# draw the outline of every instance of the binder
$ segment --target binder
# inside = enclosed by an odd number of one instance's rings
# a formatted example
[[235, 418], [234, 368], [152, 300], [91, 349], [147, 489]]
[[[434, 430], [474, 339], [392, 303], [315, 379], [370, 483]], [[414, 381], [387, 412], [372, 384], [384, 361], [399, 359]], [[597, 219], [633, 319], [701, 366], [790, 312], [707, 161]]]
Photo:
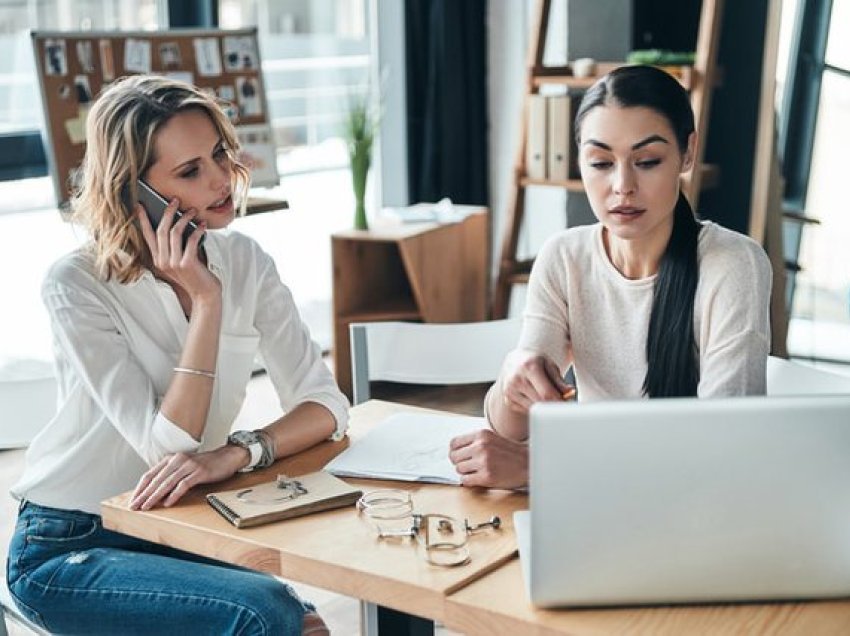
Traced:
[[319, 471], [305, 475], [291, 478], [279, 474], [277, 481], [267, 482], [250, 487], [207, 494], [207, 502], [231, 523], [238, 528], [245, 528], [354, 504], [363, 492], [325, 471]]
[[570, 133], [572, 122], [572, 99], [568, 94], [547, 97], [548, 131], [548, 179], [555, 181], [566, 181], [570, 175], [572, 135]]
[[538, 94], [531, 94], [529, 98], [528, 125], [528, 138], [526, 146], [526, 173], [529, 178], [542, 180], [546, 179], [546, 161], [547, 157], [546, 148], [546, 130], [547, 108], [546, 97]]

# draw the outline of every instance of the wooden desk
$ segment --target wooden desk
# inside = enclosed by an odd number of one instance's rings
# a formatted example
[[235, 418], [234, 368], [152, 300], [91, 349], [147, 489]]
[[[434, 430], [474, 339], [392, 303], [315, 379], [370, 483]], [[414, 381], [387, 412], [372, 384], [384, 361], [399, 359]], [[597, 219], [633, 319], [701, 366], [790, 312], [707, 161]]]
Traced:
[[[237, 530], [208, 506], [203, 498], [206, 493], [270, 480], [278, 472], [296, 475], [318, 469], [348, 446], [345, 441], [323, 444], [266, 469], [192, 491], [177, 507], [144, 512], [127, 510], [127, 493], [104, 502], [102, 509], [104, 526], [130, 535], [311, 584], [409, 614], [443, 622], [449, 628], [472, 636], [498, 634], [575, 635], [628, 634], [850, 634], [850, 601], [724, 605], [690, 605], [644, 608], [565, 610], [538, 610], [529, 603], [519, 562], [516, 558], [512, 513], [528, 506], [527, 496], [513, 493], [480, 491], [455, 487], [369, 480], [348, 480], [367, 490], [388, 486], [411, 491], [418, 512], [441, 512], [480, 521], [498, 513], [504, 523], [502, 532], [477, 534], [469, 543], [472, 561], [468, 566], [444, 569], [427, 565], [412, 544], [379, 542], [370, 527], [353, 509], [336, 510], [250, 529]], [[350, 437], [355, 440], [384, 418], [394, 412], [428, 410], [373, 400], [352, 409]]]
[[504, 633], [543, 636], [559, 634], [581, 635], [662, 634], [744, 634], [821, 635], [850, 633], [850, 601], [708, 605], [691, 605], [633, 608], [563, 610], [543, 610], [535, 608], [529, 603], [519, 560], [514, 560], [448, 597], [444, 621], [448, 627], [471, 636]]
[[[193, 490], [177, 507], [143, 512], [128, 510], [129, 493], [105, 501], [102, 507], [104, 526], [115, 531], [292, 579], [432, 620], [444, 620], [445, 597], [509, 560], [517, 552], [511, 517], [515, 510], [527, 508], [527, 496], [503, 491], [488, 492], [451, 486], [366, 480], [347, 480], [369, 490], [387, 486], [411, 491], [417, 512], [439, 512], [477, 522], [498, 514], [505, 523], [500, 531], [478, 533], [468, 542], [472, 561], [463, 567], [443, 568], [428, 565], [411, 542], [378, 541], [371, 526], [350, 507], [248, 529], [236, 529], [210, 507], [203, 498], [207, 492], [241, 487], [272, 479], [279, 472], [296, 475], [318, 469], [348, 446], [346, 441], [323, 444], [262, 471], [240, 475], [228, 481]], [[428, 410], [377, 401], [370, 401], [352, 409], [350, 437], [355, 440], [392, 412]]]
[[246, 203], [246, 216], [249, 215], [268, 212], [272, 211], [289, 209], [289, 204], [286, 200], [263, 197], [249, 196]]

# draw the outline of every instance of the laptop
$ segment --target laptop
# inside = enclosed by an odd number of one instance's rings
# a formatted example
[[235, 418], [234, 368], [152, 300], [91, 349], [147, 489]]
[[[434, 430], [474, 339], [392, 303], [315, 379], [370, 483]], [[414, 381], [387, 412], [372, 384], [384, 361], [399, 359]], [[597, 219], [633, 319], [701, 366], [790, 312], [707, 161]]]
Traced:
[[850, 597], [850, 396], [646, 400], [587, 404], [538, 404], [531, 410], [530, 467], [530, 512], [515, 517], [522, 564], [532, 603], [540, 607], [623, 605]]

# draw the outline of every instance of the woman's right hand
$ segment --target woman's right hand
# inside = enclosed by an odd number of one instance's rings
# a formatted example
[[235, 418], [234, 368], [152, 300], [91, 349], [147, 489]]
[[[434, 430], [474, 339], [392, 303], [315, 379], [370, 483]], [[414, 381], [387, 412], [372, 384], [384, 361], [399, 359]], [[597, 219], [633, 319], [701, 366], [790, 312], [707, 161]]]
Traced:
[[199, 484], [218, 482], [233, 476], [238, 470], [246, 465], [246, 451], [240, 447], [232, 445], [226, 445], [214, 450], [197, 453], [178, 453], [166, 456], [142, 475], [131, 498], [130, 508], [134, 510], [148, 510], [158, 505], [169, 507], [175, 504], [193, 487]]
[[502, 369], [500, 385], [503, 405], [513, 413], [527, 415], [532, 405], [537, 402], [548, 401], [561, 401], [571, 398], [574, 393], [574, 388], [563, 380], [560, 370], [555, 362], [548, 356], [527, 350], [515, 350], [508, 355]]
[[158, 273], [168, 280], [175, 282], [185, 291], [194, 302], [210, 299], [219, 299], [221, 294], [221, 284], [200, 258], [199, 243], [206, 230], [205, 222], [197, 221], [198, 229], [191, 233], [184, 250], [182, 243], [183, 234], [188, 223], [197, 218], [197, 211], [193, 209], [185, 211], [175, 223], [174, 219], [180, 202], [175, 197], [169, 202], [155, 231], [142, 204], [138, 202], [136, 210], [144, 237], [150, 251], [154, 267]]

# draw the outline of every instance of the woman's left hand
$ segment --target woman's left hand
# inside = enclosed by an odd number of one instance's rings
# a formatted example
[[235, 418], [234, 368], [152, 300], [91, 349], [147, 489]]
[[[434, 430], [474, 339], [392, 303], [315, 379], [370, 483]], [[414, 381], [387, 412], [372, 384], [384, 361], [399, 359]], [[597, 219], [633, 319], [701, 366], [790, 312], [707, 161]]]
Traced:
[[195, 485], [220, 481], [231, 476], [246, 464], [245, 450], [237, 446], [227, 445], [213, 451], [191, 454], [179, 453], [165, 457], [157, 464], [144, 473], [134, 491], [129, 508], [136, 510], [147, 510], [160, 504], [166, 507], [174, 505]]

